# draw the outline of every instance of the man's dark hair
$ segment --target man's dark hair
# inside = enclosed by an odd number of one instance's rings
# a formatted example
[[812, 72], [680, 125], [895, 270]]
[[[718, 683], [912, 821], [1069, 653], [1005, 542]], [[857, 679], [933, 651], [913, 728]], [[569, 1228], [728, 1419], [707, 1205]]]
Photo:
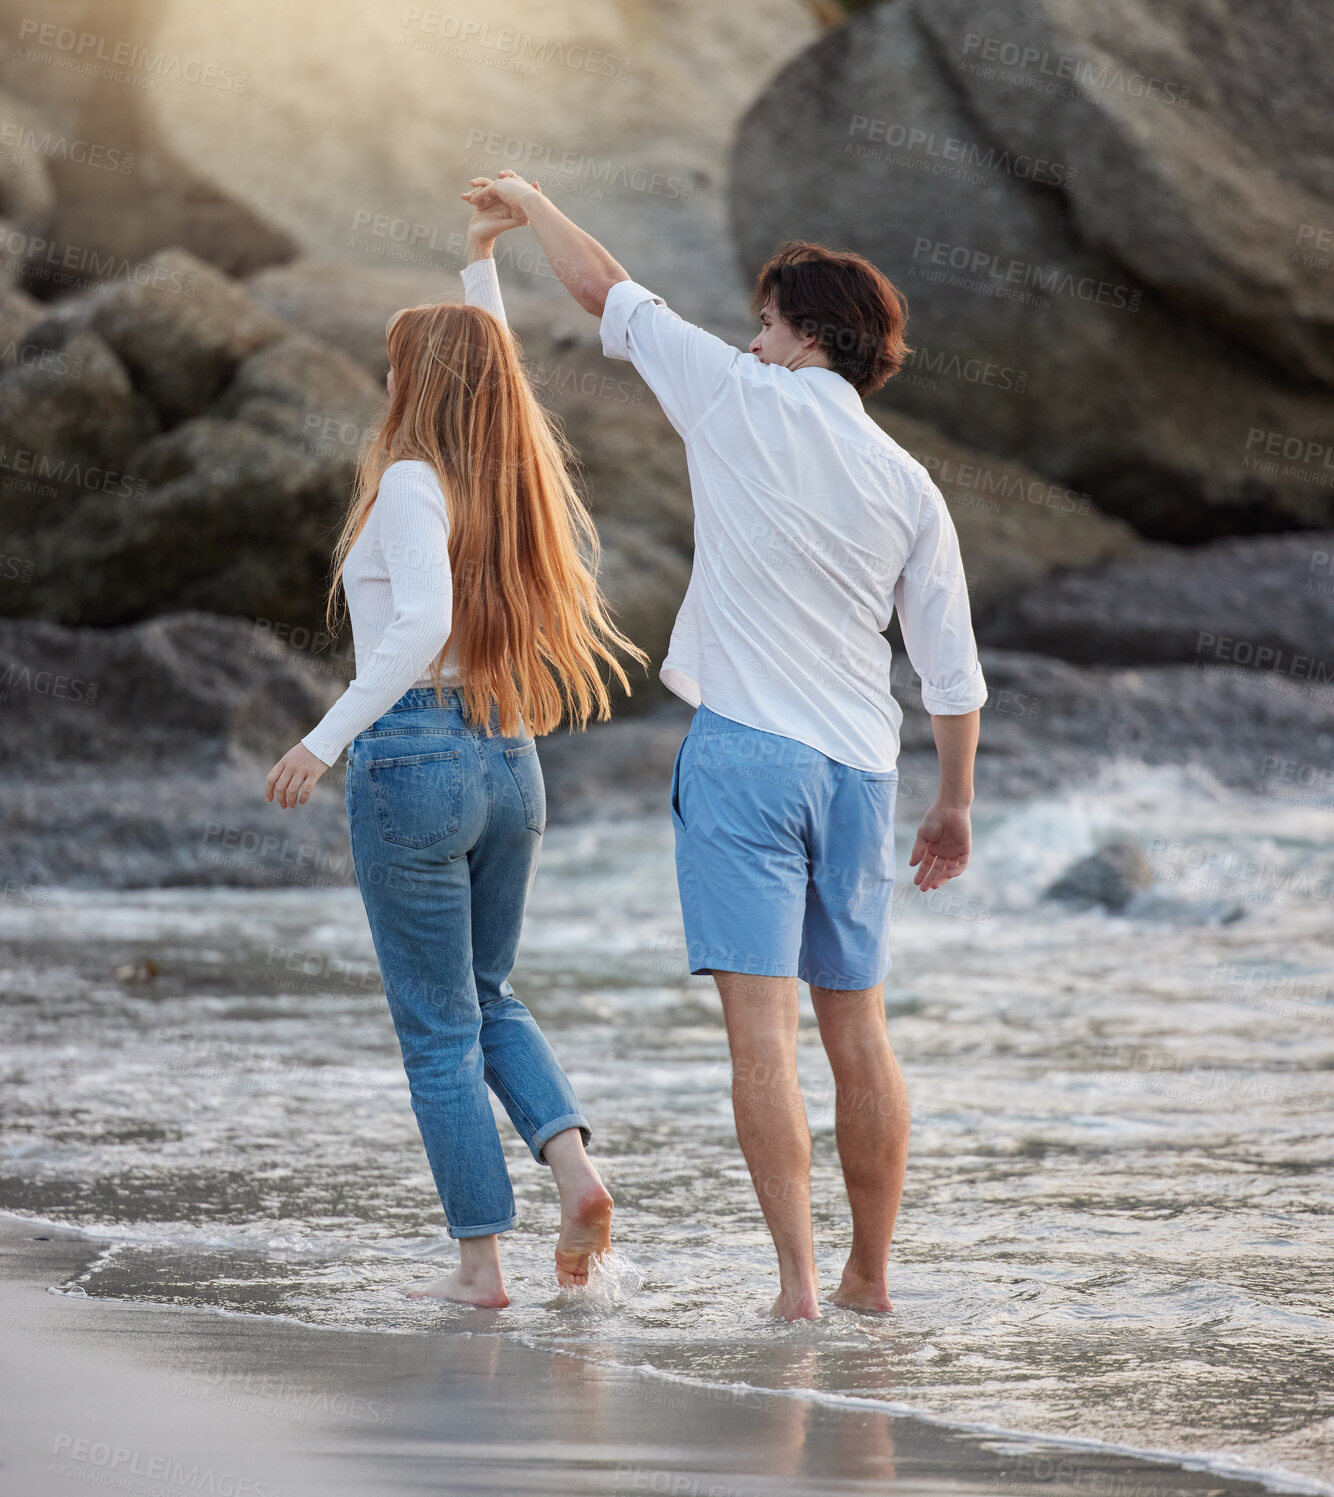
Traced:
[[779, 315], [801, 337], [815, 332], [832, 368], [850, 382], [862, 397], [872, 393], [898, 372], [906, 355], [912, 352], [903, 337], [908, 312], [906, 298], [874, 264], [852, 251], [833, 251], [808, 241], [795, 240], [784, 243], [762, 268], [751, 308], [757, 315], [772, 295]]

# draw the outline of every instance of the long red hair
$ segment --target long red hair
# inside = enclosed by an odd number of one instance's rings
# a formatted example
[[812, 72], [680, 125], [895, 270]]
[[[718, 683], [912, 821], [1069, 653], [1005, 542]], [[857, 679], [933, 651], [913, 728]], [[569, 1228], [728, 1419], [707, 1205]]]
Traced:
[[[396, 313], [388, 325], [388, 353], [395, 380], [386, 413], [363, 445], [353, 498], [335, 550], [328, 616], [336, 618], [346, 557], [372, 510], [384, 472], [395, 460], [416, 459], [430, 463], [440, 481], [450, 521], [449, 556], [453, 577], [452, 641], [457, 641], [466, 717], [484, 728], [497, 702], [501, 732], [509, 737], [526, 725], [535, 735], [549, 732], [568, 714], [573, 726], [611, 717], [604, 667], [628, 694], [630, 686], [617, 651], [645, 665], [648, 657], [614, 626], [597, 582], [598, 534], [570, 475], [576, 459], [563, 433], [537, 401], [525, 373], [513, 333], [485, 309], [454, 303], [420, 305]], [[444, 649], [430, 668], [438, 693]]]

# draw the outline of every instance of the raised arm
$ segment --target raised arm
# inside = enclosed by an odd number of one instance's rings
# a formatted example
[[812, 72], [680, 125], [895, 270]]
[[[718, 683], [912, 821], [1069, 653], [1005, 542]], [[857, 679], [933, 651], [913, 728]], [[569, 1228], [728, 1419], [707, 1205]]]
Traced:
[[507, 171], [494, 179], [474, 178], [472, 190], [461, 195], [478, 211], [505, 208], [526, 218], [557, 274], [580, 306], [601, 318], [601, 342], [606, 356], [630, 361], [662, 405], [662, 409], [683, 437], [712, 402], [725, 376], [743, 355], [718, 337], [680, 318], [660, 297], [633, 280], [599, 242], [579, 228], [543, 196], [540, 187]]
[[530, 223], [553, 270], [580, 306], [594, 315], [601, 317], [610, 287], [631, 277], [597, 240], [573, 223], [559, 208], [542, 194], [541, 188], [506, 169], [494, 179], [476, 178], [470, 191], [459, 194], [476, 209], [487, 210], [501, 203]]
[[493, 253], [494, 243], [499, 234], [524, 223], [524, 218], [503, 203], [497, 202], [484, 208], [475, 208], [466, 230], [466, 264], [461, 274], [465, 303], [486, 309], [507, 326], [507, 320], [496, 271]]

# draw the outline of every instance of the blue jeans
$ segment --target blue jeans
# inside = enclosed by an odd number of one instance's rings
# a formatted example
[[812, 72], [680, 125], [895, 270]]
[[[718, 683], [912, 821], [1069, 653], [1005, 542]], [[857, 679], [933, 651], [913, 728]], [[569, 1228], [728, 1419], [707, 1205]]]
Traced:
[[552, 1048], [509, 983], [545, 823], [545, 793], [534, 739], [501, 737], [494, 712], [492, 737], [466, 723], [460, 693], [448, 689], [439, 707], [433, 689], [414, 687], [349, 746], [346, 797], [354, 865], [406, 1071], [415, 1114], [452, 1238], [475, 1237], [509, 1230], [517, 1222], [513, 1193], [487, 1088], [495, 1092], [535, 1159], [544, 1164], [543, 1145], [556, 1134], [576, 1126], [588, 1142], [592, 1132]]

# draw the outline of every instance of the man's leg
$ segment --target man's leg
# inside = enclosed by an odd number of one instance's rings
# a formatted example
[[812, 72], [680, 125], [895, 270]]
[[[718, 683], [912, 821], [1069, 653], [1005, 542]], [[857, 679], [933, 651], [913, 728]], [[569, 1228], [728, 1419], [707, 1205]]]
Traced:
[[852, 1309], [886, 1312], [892, 1309], [887, 1290], [887, 1263], [906, 1170], [910, 1124], [908, 1092], [888, 1038], [882, 984], [869, 989], [842, 991], [812, 986], [812, 999], [836, 1085], [836, 1139], [853, 1218], [852, 1246], [834, 1302]]
[[732, 1094], [737, 1133], [779, 1259], [780, 1293], [770, 1313], [789, 1319], [820, 1318], [810, 1202], [810, 1135], [797, 1073], [798, 988], [796, 979], [716, 971], [713, 975], [720, 991], [732, 1058]]

